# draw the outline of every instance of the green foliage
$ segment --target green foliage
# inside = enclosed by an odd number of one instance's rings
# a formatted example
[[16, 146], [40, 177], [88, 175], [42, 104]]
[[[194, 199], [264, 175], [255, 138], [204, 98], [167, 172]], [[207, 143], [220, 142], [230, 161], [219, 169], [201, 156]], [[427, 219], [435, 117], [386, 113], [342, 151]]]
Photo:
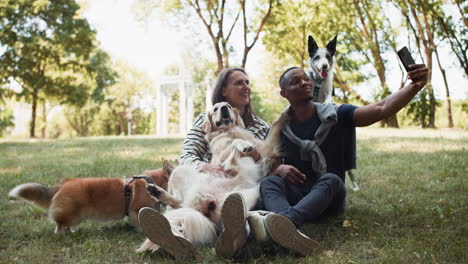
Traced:
[[[430, 127], [430, 114], [432, 105], [431, 104], [431, 94], [428, 92], [431, 90], [426, 87], [419, 92], [409, 104], [406, 108], [406, 113], [412, 118], [413, 124], [418, 124], [421, 128], [425, 128]], [[440, 104], [440, 102], [436, 101], [434, 103], [437, 108]], [[431, 84], [426, 85], [431, 87]]]
[[6, 108], [0, 105], [0, 136], [1, 138], [4, 134], [6, 129], [14, 125], [13, 120], [14, 120], [13, 111], [11, 111], [11, 109]]
[[[278, 77], [285, 68], [294, 65], [305, 69], [309, 69], [308, 36], [312, 35], [320, 47], [323, 47], [338, 33], [338, 41], [337, 50], [335, 58], [336, 71], [340, 73], [334, 76], [341, 79], [349, 86], [361, 83], [373, 75], [364, 75], [361, 70], [362, 66], [369, 62], [366, 58], [360, 55], [348, 40], [358, 33], [354, 28], [354, 21], [351, 16], [347, 16], [345, 12], [349, 12], [348, 8], [343, 7], [343, 3], [339, 1], [331, 1], [329, 5], [324, 5], [319, 1], [301, 1], [287, 0], [280, 3], [275, 9], [265, 27], [265, 33], [262, 40], [268, 50], [282, 62], [278, 65], [281, 71], [276, 70], [277, 74], [274, 79], [275, 85]], [[336, 98], [339, 100], [344, 98]]]
[[[0, 2], [0, 45], [5, 49], [0, 56], [0, 83], [8, 83], [13, 80], [20, 84], [22, 89], [18, 94], [19, 97], [24, 97], [26, 101], [32, 103], [33, 118], [31, 125], [31, 136], [34, 137], [35, 116], [37, 104], [40, 100], [56, 100], [63, 104], [84, 105], [91, 93], [97, 99], [109, 80], [110, 75], [108, 71], [102, 74], [103, 69], [98, 67], [106, 55], [102, 52], [97, 52], [95, 57], [88, 61], [95, 48], [95, 33], [85, 19], [77, 17], [78, 4], [73, 0], [59, 0], [55, 1], [39, 0], [32, 1], [28, 0], [9, 1], [5, 0]], [[91, 86], [82, 80], [84, 74], [90, 74], [90, 77], [97, 81], [97, 86]]]
[[[128, 134], [127, 127], [130, 118], [132, 134], [147, 134], [154, 125], [150, 123], [152, 108], [149, 113], [143, 110], [149, 106], [141, 105], [142, 99], [152, 98], [153, 81], [143, 72], [123, 61], [117, 61], [112, 67], [116, 72], [118, 79], [106, 89], [103, 95], [103, 99], [92, 107], [85, 109], [87, 111], [94, 111], [95, 113], [91, 114], [93, 125], [89, 130], [92, 135], [113, 135]], [[88, 104], [94, 104], [91, 100]]]

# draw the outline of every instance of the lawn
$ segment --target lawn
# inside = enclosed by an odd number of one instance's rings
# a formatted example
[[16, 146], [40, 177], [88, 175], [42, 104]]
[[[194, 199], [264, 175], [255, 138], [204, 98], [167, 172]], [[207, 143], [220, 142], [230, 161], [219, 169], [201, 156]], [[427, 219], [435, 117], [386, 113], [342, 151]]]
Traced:
[[[355, 193], [348, 187], [348, 208], [343, 218], [326, 220], [302, 226], [303, 232], [320, 241], [321, 247], [309, 258], [299, 258], [282, 252], [277, 254], [265, 253], [255, 250], [250, 260], [255, 263], [468, 263], [468, 131], [452, 130], [403, 130], [366, 128], [358, 130], [358, 168], [355, 173], [361, 190]], [[62, 140], [0, 141], [0, 188], [3, 197], [0, 201], [0, 263], [172, 263], [171, 259], [161, 254], [147, 254], [139, 255], [133, 252], [144, 239], [143, 234], [136, 232], [123, 220], [108, 222], [87, 222], [80, 224], [75, 233], [59, 235], [53, 234], [54, 226], [48, 219], [47, 213], [26, 203], [9, 201], [6, 194], [15, 186], [27, 182], [36, 182], [53, 185], [63, 178], [80, 177], [119, 177], [137, 174], [144, 170], [160, 167], [162, 159], [176, 159], [183, 143], [181, 138], [132, 137], [99, 137]], [[209, 263], [222, 263], [226, 261], [216, 257], [211, 247], [199, 248], [200, 260]]]

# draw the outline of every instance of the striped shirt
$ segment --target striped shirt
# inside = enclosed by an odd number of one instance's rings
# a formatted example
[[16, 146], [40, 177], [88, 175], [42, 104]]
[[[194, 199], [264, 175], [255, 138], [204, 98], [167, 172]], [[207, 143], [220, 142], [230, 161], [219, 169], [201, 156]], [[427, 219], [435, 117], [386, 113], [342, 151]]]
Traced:
[[[197, 166], [200, 162], [204, 162], [209, 163], [212, 157], [209, 145], [205, 138], [206, 133], [204, 132], [202, 127], [205, 120], [206, 113], [200, 113], [195, 120], [192, 127], [189, 131], [185, 139], [183, 144], [183, 148], [179, 160], [180, 164], [193, 164]], [[269, 131], [269, 127], [266, 122], [255, 116], [254, 117], [254, 121], [255, 125], [247, 127], [258, 139], [263, 140], [265, 139]]]

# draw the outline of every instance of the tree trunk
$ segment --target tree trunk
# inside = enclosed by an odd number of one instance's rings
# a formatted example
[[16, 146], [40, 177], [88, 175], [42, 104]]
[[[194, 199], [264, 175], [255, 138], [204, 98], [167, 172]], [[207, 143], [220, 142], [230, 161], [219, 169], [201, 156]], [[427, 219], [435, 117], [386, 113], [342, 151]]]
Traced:
[[43, 124], [41, 130], [41, 137], [44, 138], [46, 137], [46, 132], [47, 116], [46, 106], [46, 102], [44, 99], [43, 103], [43, 107], [42, 111], [43, 110], [42, 114], [43, 118]]
[[439, 56], [437, 48], [433, 51], [435, 51], [436, 57], [438, 64], [440, 70], [442, 74], [444, 82], [446, 94], [447, 113], [448, 121], [448, 126], [449, 128], [453, 128], [454, 127], [452, 115], [451, 106], [451, 101], [448, 84], [447, 81], [445, 69], [443, 68], [442, 67]]
[[247, 43], [247, 30], [245, 1], [241, 0], [240, 2], [242, 10], [243, 15], [244, 29], [244, 49], [242, 61], [242, 68], [245, 68], [246, 63], [248, 55], [250, 51], [254, 46], [259, 37], [260, 34], [264, 25], [268, 19], [271, 13], [273, 2], [273, 0], [269, 0], [268, 7], [268, 8], [265, 15], [262, 19], [253, 39], [251, 44], [249, 46]]
[[32, 98], [32, 110], [31, 121], [30, 132], [30, 136], [31, 138], [35, 138], [35, 126], [37, 105], [38, 97], [38, 92], [35, 88], [33, 91]]
[[[364, 36], [368, 43], [374, 63], [373, 63], [378, 75], [382, 88], [382, 97], [384, 98], [391, 94], [386, 81], [385, 73], [386, 69], [383, 59], [381, 55], [380, 46], [380, 42], [378, 36], [377, 28], [369, 11], [365, 6], [361, 7], [358, 1], [354, 0], [354, 6], [358, 13], [360, 20], [361, 24], [363, 28], [362, 32]], [[398, 123], [396, 114], [382, 120], [381, 121], [381, 126], [395, 127], [398, 128]], [[365, 18], [363, 12], [364, 12], [367, 17], [368, 21], [370, 25], [370, 29], [368, 26]]]
[[124, 119], [125, 113], [120, 113], [119, 116], [119, 125], [120, 130], [118, 134], [119, 135], [123, 133], [125, 133], [125, 128]]
[[[436, 104], [431, 80], [432, 78], [432, 51], [433, 43], [432, 32], [430, 26], [431, 26], [428, 22], [426, 18], [424, 17], [425, 28], [424, 29], [419, 18], [416, 12], [415, 6], [409, 9], [416, 23], [417, 29], [420, 36], [422, 40], [425, 54], [426, 61], [426, 65], [428, 69], [428, 77], [426, 87], [429, 97], [429, 106], [428, 121], [427, 126], [430, 128], [435, 128], [435, 116]], [[423, 16], [425, 11], [423, 11], [421, 1], [419, 10]]]
[[455, 0], [456, 5], [461, 16], [461, 17], [463, 20], [465, 27], [468, 27], [468, 21], [465, 17], [465, 12], [462, 10], [460, 1], [459, 0]]

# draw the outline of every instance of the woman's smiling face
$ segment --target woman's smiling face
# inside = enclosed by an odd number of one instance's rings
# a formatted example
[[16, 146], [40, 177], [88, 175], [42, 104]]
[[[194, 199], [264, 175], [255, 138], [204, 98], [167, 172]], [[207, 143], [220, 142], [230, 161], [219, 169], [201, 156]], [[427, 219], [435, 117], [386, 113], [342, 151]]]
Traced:
[[249, 80], [246, 74], [240, 71], [233, 71], [228, 78], [226, 87], [223, 87], [222, 94], [226, 99], [228, 103], [240, 110], [244, 109], [245, 105], [249, 104], [250, 100], [250, 94], [251, 90], [249, 84]]

